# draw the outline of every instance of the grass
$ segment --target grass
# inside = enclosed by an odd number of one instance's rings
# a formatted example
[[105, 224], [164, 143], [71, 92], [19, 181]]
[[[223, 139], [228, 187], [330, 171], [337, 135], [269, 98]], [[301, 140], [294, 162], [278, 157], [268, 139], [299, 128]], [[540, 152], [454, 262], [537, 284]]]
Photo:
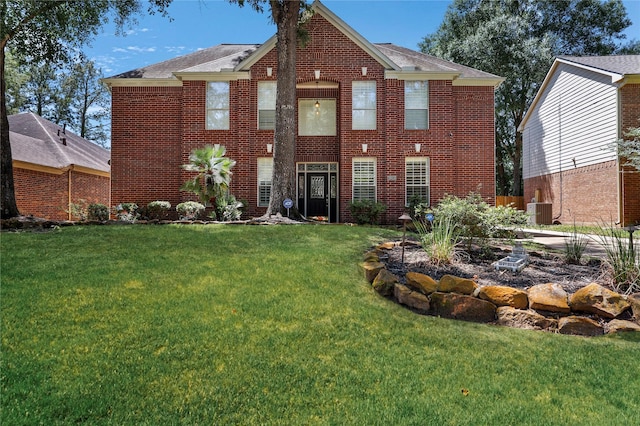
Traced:
[[1, 259], [1, 329], [0, 424], [22, 425], [41, 424], [255, 424], [584, 425], [632, 424], [640, 411], [640, 333], [585, 338], [519, 330], [419, 316], [375, 294], [356, 266], [364, 253], [373, 243], [400, 236], [397, 232], [365, 227], [321, 226], [170, 226], [71, 227], [48, 233], [3, 233], [0, 237]]

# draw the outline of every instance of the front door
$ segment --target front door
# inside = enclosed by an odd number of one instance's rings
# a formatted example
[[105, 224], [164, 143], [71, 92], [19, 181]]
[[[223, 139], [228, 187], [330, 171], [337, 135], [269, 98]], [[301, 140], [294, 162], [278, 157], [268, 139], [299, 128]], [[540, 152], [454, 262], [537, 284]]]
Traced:
[[329, 212], [329, 200], [328, 173], [307, 173], [307, 216], [311, 217], [320, 216], [327, 217]]

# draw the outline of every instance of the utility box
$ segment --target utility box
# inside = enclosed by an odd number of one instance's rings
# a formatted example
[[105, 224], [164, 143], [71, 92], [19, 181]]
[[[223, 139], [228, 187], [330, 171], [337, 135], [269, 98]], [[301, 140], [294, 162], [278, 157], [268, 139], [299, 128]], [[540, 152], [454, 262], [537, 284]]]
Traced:
[[537, 225], [552, 225], [552, 203], [527, 203], [527, 213], [529, 216], [529, 223]]

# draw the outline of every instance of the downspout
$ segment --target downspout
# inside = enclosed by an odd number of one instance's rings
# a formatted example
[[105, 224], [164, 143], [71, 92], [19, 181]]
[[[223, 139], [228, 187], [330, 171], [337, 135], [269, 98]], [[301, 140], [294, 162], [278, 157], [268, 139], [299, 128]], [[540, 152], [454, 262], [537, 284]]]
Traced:
[[559, 214], [552, 219], [557, 220], [562, 216], [563, 208], [563, 181], [562, 158], [562, 97], [562, 93], [559, 94], [558, 109], [558, 124], [559, 128], [558, 133], [558, 148], [559, 152], [558, 156], [559, 168], [560, 204]]
[[[625, 227], [624, 218], [624, 168], [621, 166], [618, 144], [616, 140], [615, 147], [616, 165], [618, 172], [618, 177], [617, 181], [618, 189], [618, 219], [617, 223]], [[623, 139], [622, 130], [622, 116], [621, 93], [621, 87], [618, 87], [617, 94], [617, 132], [618, 139]]]
[[70, 165], [68, 169], [68, 219], [70, 222], [72, 218], [71, 214], [72, 208], [71, 210], [72, 198], [71, 199], [72, 180], [71, 176], [73, 169], [74, 165]]

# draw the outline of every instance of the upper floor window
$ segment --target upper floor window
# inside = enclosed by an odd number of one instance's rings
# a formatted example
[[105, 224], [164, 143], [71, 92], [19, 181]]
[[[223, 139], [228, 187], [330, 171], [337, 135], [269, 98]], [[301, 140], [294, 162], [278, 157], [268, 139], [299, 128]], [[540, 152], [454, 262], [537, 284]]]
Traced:
[[263, 130], [275, 130], [276, 103], [276, 82], [268, 81], [258, 82], [258, 129]]
[[229, 82], [207, 82], [206, 105], [206, 128], [212, 130], [229, 130]]
[[405, 81], [405, 129], [409, 130], [418, 129], [429, 129], [428, 99], [428, 81]]
[[298, 134], [301, 136], [336, 136], [336, 99], [299, 99], [298, 104]]
[[376, 130], [376, 81], [352, 81], [352, 130]]

